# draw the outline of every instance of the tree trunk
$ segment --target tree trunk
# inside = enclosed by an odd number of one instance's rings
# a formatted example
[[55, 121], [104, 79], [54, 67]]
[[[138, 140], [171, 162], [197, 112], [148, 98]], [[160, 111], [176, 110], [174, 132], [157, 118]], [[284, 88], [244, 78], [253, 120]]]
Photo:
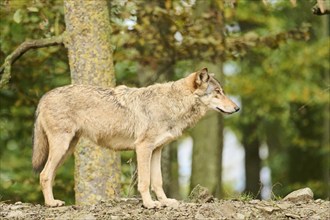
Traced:
[[[97, 85], [106, 87], [115, 85], [115, 79], [112, 56], [112, 51], [110, 41], [110, 26], [108, 6], [106, 0], [91, 1], [81, 0], [64, 0], [67, 39], [65, 44], [68, 49], [69, 60], [72, 82], [74, 84], [84, 84]], [[99, 147], [86, 139], [81, 139], [76, 148], [75, 153], [75, 194], [76, 204], [94, 204], [101, 200], [105, 200], [119, 194], [120, 186], [120, 158], [118, 154], [108, 149]]]
[[223, 197], [222, 178], [222, 157], [224, 142], [224, 133], [223, 135], [224, 129], [224, 119], [222, 115], [220, 114], [217, 115], [218, 119], [218, 126], [217, 124], [218, 132], [218, 144], [216, 148], [217, 162], [216, 166], [217, 170], [216, 172], [217, 176], [217, 178], [214, 195], [218, 198], [222, 198]]
[[[328, 101], [325, 105], [324, 110], [324, 118], [323, 125], [324, 129], [323, 134], [323, 141], [322, 145], [324, 150], [324, 155], [325, 153], [323, 164], [323, 171], [324, 181], [326, 185], [326, 189], [328, 189], [327, 194], [327, 198], [329, 198], [330, 196], [330, 157], [328, 156], [330, 152], [330, 105]], [[322, 33], [322, 37], [327, 38], [329, 38], [330, 35], [329, 30], [329, 18], [325, 16], [322, 19], [322, 28], [323, 32]], [[330, 80], [330, 75], [329, 73], [328, 74], [324, 74], [325, 76], [324, 82], [329, 82]], [[330, 96], [328, 92], [328, 99], [329, 101]]]
[[217, 113], [213, 112], [209, 112], [198, 124], [192, 131], [193, 143], [192, 167], [191, 182], [191, 190], [198, 184], [202, 185], [210, 190], [210, 192], [214, 193], [218, 187], [218, 176], [219, 154], [219, 143], [223, 140], [220, 140], [219, 131], [219, 122]]
[[259, 155], [259, 151], [260, 143], [257, 133], [257, 122], [251, 122], [251, 123], [242, 127], [242, 143], [244, 147], [245, 153], [245, 177], [246, 181], [245, 192], [254, 196], [260, 199], [260, 191], [261, 187], [260, 182], [260, 178], [261, 160]]
[[163, 183], [163, 187], [165, 192], [168, 197], [179, 199], [181, 198], [179, 184], [178, 162], [177, 153], [178, 142], [174, 141], [163, 148], [162, 157], [162, 165]]
[[[216, 171], [217, 177], [216, 187], [214, 193], [214, 195], [218, 198], [222, 198], [223, 196], [222, 181], [222, 157], [224, 142], [224, 134], [223, 136], [224, 128], [224, 119], [222, 114], [217, 114], [218, 119], [217, 121], [218, 137], [218, 141], [216, 149], [217, 161], [216, 167], [217, 169], [217, 173]], [[217, 22], [216, 28], [215, 28], [219, 38], [221, 39], [223, 47], [226, 48], [226, 45], [224, 32], [225, 26], [224, 7], [224, 3], [223, 1], [220, 1], [216, 2], [212, 2], [213, 5], [211, 6], [215, 12], [216, 18], [216, 24]], [[217, 63], [217, 67], [219, 68], [219, 72], [217, 76], [221, 81], [223, 83], [225, 83], [225, 79], [223, 71], [223, 64], [225, 59], [222, 54], [220, 57], [219, 55], [219, 60]]]

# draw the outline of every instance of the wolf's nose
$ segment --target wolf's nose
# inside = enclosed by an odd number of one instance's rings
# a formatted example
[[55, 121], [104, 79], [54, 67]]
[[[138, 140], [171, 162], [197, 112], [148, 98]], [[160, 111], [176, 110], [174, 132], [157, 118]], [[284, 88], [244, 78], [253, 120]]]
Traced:
[[235, 112], [237, 112], [241, 109], [237, 106], [233, 109], [235, 109]]

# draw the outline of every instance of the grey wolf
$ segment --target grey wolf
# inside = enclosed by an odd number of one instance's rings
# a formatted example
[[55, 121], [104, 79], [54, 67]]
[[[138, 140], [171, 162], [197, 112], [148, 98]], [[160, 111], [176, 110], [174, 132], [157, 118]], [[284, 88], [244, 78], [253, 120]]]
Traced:
[[[137, 156], [138, 178], [138, 189], [140, 193], [145, 207], [152, 208], [162, 206], [175, 206], [179, 203], [174, 199], [167, 198], [162, 188], [161, 159], [161, 152], [164, 145], [179, 137], [185, 129], [192, 126], [210, 109], [223, 113], [230, 114], [238, 111], [239, 107], [225, 95], [220, 83], [208, 71], [206, 67], [201, 70], [193, 73], [184, 78], [176, 81], [153, 85], [141, 88], [131, 88], [124, 86], [120, 86], [113, 88], [107, 88], [85, 85], [70, 85], [54, 89], [44, 95], [37, 106], [34, 128], [33, 150], [32, 163], [35, 170], [40, 172], [40, 182], [46, 205], [51, 206], [59, 206], [64, 205], [64, 201], [54, 200], [52, 188], [56, 170], [68, 155], [72, 152], [80, 137], [84, 136], [99, 145], [116, 150], [135, 150]], [[153, 201], [149, 193], [150, 184], [157, 197], [158, 201]]]

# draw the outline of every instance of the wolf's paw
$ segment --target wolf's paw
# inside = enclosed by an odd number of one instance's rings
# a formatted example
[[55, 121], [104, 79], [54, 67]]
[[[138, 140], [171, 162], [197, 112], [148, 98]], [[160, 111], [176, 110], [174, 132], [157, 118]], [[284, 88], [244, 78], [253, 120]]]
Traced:
[[167, 199], [164, 199], [160, 201], [163, 206], [171, 207], [173, 208], [177, 208], [179, 206], [179, 202], [175, 199], [165, 198]]
[[151, 209], [156, 208], [160, 208], [161, 207], [161, 203], [157, 201], [152, 201], [148, 202], [143, 202], [143, 206], [146, 208]]
[[55, 207], [64, 206], [65, 204], [65, 202], [60, 200], [54, 200], [46, 202], [46, 204], [44, 205], [51, 207]]

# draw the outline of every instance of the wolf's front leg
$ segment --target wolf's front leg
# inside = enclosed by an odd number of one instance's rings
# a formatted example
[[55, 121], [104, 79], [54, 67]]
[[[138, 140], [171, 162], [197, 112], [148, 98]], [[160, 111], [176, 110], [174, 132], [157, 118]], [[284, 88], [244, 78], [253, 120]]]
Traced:
[[162, 205], [157, 201], [153, 201], [151, 197], [149, 189], [150, 185], [150, 166], [152, 151], [148, 146], [144, 145], [138, 145], [136, 149], [137, 156], [138, 174], [138, 189], [141, 195], [143, 201], [143, 205], [147, 208], [152, 208], [159, 207]]
[[151, 187], [152, 189], [155, 193], [158, 199], [162, 205], [176, 208], [179, 204], [177, 200], [168, 198], [164, 192], [162, 185], [162, 181], [161, 164], [161, 155], [162, 147], [156, 148], [153, 152], [151, 160]]

